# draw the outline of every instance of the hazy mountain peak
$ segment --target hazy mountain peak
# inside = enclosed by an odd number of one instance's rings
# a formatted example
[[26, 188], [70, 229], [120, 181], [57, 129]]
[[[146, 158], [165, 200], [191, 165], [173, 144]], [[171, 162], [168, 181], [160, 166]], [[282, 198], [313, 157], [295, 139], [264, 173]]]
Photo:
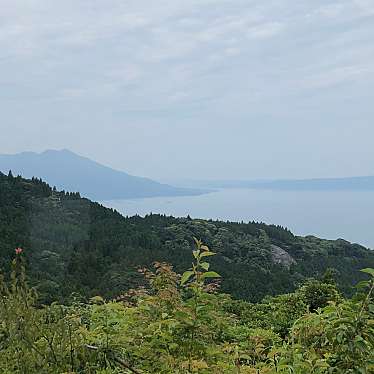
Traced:
[[122, 171], [118, 171], [66, 149], [56, 150], [50, 149], [39, 153], [27, 152], [11, 155], [0, 155], [0, 171], [6, 173], [10, 170], [16, 175], [21, 175], [28, 178], [35, 177], [39, 177], [61, 189], [72, 191], [79, 191], [83, 195], [95, 199], [102, 200], [162, 196], [169, 196], [199, 194], [204, 191], [193, 189], [178, 188], [159, 183], [150, 179], [130, 175]]
[[70, 150], [66, 148], [62, 148], [64, 149], [58, 149], [60, 150], [54, 149], [48, 149], [40, 153], [41, 154], [72, 154], [76, 155], [75, 153]]

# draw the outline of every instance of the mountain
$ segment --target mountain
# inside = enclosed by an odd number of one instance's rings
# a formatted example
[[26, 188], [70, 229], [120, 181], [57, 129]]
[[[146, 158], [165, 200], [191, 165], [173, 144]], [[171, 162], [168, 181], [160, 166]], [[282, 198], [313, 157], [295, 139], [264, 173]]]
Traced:
[[68, 150], [48, 150], [42, 153], [25, 152], [12, 155], [0, 155], [0, 171], [7, 174], [10, 169], [14, 175], [21, 175], [27, 178], [36, 177], [40, 177], [47, 181], [50, 185], [55, 186], [59, 189], [71, 191], [78, 191], [87, 197], [96, 200], [104, 200], [147, 197], [195, 195], [207, 192], [203, 190], [190, 188], [174, 187], [166, 184], [162, 184], [147, 178], [133, 176], [121, 171], [118, 171], [76, 154]]
[[126, 218], [115, 211], [80, 197], [77, 193], [57, 192], [39, 178], [30, 180], [19, 177], [5, 176], [0, 173], [0, 269], [8, 270], [16, 247], [22, 247], [27, 258], [31, 284], [37, 284], [41, 295], [48, 301], [55, 299], [66, 300], [73, 291], [85, 297], [97, 295], [112, 297], [141, 284], [143, 278], [136, 272], [139, 267], [149, 266], [156, 261], [171, 263], [179, 273], [191, 267], [191, 251], [194, 246], [193, 237], [200, 238], [218, 254], [212, 258], [212, 267], [222, 275], [222, 290], [238, 298], [254, 301], [260, 300], [266, 295], [273, 295], [292, 291], [305, 279], [311, 277], [321, 277], [328, 268], [335, 268], [338, 273], [337, 282], [343, 292], [350, 294], [353, 285], [361, 279], [360, 269], [374, 266], [374, 252], [356, 244], [352, 244], [342, 239], [333, 241], [320, 239], [312, 236], [303, 237], [295, 236], [287, 228], [255, 222], [247, 223], [224, 222], [198, 219], [167, 217], [163, 215], [149, 215], [143, 218], [138, 216]]
[[[184, 180], [182, 185], [197, 188], [238, 188], [261, 189], [279, 190], [312, 191], [337, 191], [341, 190], [352, 191], [374, 191], [374, 176], [361, 176], [357, 177], [331, 178], [299, 179], [266, 180], [218, 180], [192, 181]], [[178, 185], [182, 182], [176, 182], [173, 184]]]

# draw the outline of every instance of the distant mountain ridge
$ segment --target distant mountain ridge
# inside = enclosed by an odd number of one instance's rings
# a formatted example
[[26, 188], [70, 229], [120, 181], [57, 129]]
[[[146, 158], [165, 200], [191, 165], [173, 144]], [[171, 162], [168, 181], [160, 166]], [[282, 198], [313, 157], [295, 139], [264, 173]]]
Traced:
[[[300, 179], [290, 179], [268, 180], [222, 180], [200, 181], [183, 181], [184, 185], [199, 188], [239, 188], [279, 190], [312, 191], [336, 191], [340, 190], [353, 191], [374, 191], [374, 176], [360, 176], [356, 177], [326, 178]], [[179, 183], [174, 184], [179, 185]]]
[[300, 179], [296, 180], [285, 180], [263, 181], [248, 183], [247, 186], [251, 186], [252, 188], [267, 189], [290, 190], [361, 190], [374, 190], [374, 176], [361, 176], [359, 177], [331, 178]]
[[94, 200], [104, 200], [166, 196], [173, 196], [196, 195], [208, 192], [198, 189], [190, 188], [174, 187], [167, 184], [162, 184], [148, 178], [134, 176], [111, 168], [100, 164], [97, 162], [76, 154], [66, 149], [61, 150], [48, 150], [41, 153], [26, 152], [10, 155], [0, 155], [0, 171], [7, 174], [10, 169], [14, 175], [21, 175], [27, 178], [36, 177], [40, 177], [51, 185], [55, 186], [59, 189], [74, 191], [78, 191], [84, 196]]

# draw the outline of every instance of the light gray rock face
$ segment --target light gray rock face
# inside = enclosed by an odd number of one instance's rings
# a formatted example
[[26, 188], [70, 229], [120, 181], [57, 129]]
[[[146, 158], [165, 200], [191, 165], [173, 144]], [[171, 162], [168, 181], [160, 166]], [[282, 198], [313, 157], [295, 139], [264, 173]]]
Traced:
[[271, 245], [272, 260], [275, 264], [279, 264], [289, 268], [291, 265], [296, 263], [295, 259], [287, 252], [283, 249], [282, 248], [275, 245]]

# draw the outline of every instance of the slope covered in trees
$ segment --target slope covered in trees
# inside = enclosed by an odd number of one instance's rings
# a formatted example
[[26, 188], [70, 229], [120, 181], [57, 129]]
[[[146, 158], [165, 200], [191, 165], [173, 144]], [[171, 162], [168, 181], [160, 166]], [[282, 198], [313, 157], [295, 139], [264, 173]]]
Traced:
[[268, 298], [257, 304], [234, 300], [228, 295], [218, 293], [216, 280], [221, 276], [211, 269], [210, 260], [216, 255], [199, 240], [195, 240], [192, 267], [181, 276], [174, 272], [172, 266], [164, 263], [154, 263], [154, 272], [143, 268], [141, 272], [148, 282], [147, 287], [132, 290], [111, 301], [106, 301], [98, 295], [85, 304], [74, 298], [67, 306], [56, 303], [46, 306], [39, 306], [36, 292], [29, 288], [25, 280], [25, 257], [21, 248], [17, 248], [12, 265], [11, 280], [5, 283], [0, 276], [0, 371], [4, 374], [53, 374], [57, 373], [84, 374], [156, 373], [175, 374], [208, 373], [236, 374], [240, 373], [257, 374], [345, 374], [352, 373], [371, 374], [374, 369], [374, 305], [373, 301], [374, 269], [363, 269], [366, 280], [359, 283], [355, 297], [347, 300], [341, 296], [330, 276], [321, 281], [308, 281], [293, 293]]
[[38, 286], [38, 291], [44, 302], [55, 300], [66, 301], [73, 292], [86, 298], [96, 295], [112, 297], [144, 283], [143, 277], [139, 275], [137, 268], [151, 265], [154, 261], [172, 263], [178, 273], [191, 266], [190, 254], [194, 237], [200, 238], [217, 252], [212, 261], [212, 265], [222, 276], [221, 290], [237, 298], [257, 302], [267, 295], [275, 295], [292, 291], [308, 277], [322, 277], [327, 269], [335, 268], [338, 285], [344, 294], [352, 294], [352, 286], [361, 279], [360, 269], [374, 266], [374, 253], [357, 244], [351, 244], [343, 240], [329, 241], [311, 237], [297, 237], [285, 228], [257, 223], [236, 223], [176, 218], [159, 215], [150, 215], [146, 217], [124, 217], [115, 211], [80, 197], [78, 193], [57, 192], [39, 179], [26, 180], [20, 177], [0, 175], [0, 268], [9, 274], [9, 264], [16, 247], [23, 247], [27, 255], [30, 283]]

